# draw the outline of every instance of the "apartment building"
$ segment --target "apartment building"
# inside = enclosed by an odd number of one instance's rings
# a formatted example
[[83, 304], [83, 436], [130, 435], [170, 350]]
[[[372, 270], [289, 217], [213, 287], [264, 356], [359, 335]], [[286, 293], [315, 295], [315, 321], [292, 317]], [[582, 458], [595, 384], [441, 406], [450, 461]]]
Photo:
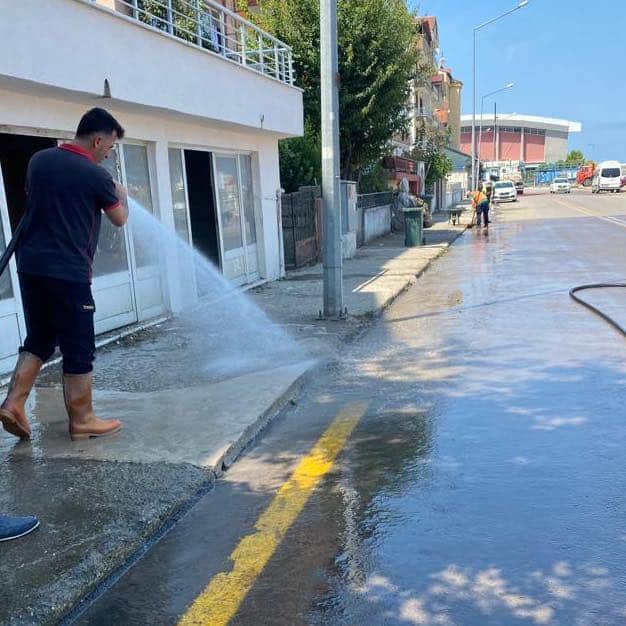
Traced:
[[[302, 92], [295, 85], [290, 48], [234, 13], [234, 0], [23, 0], [4, 4], [0, 33], [0, 249], [9, 238], [25, 212], [24, 180], [27, 162], [35, 152], [71, 138], [83, 111], [99, 105], [113, 112], [128, 133], [105, 166], [128, 187], [130, 193], [168, 227], [209, 257], [235, 286], [277, 279], [281, 274], [281, 244], [277, 197], [280, 190], [278, 140], [303, 134]], [[175, 265], [167, 258], [173, 251], [146, 250], [134, 237], [130, 225], [119, 231], [104, 222], [95, 262], [93, 288], [96, 301], [96, 331], [100, 333], [181, 309]], [[14, 262], [0, 280], [0, 372], [10, 367], [25, 330], [15, 266]]]

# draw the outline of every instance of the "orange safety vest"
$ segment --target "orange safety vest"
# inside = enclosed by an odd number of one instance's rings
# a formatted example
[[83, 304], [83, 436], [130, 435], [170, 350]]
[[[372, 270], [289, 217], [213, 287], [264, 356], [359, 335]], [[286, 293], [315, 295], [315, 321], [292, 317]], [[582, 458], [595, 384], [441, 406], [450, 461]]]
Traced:
[[473, 200], [474, 206], [477, 206], [484, 203], [488, 201], [488, 198], [484, 192], [480, 191], [477, 191], [473, 193]]

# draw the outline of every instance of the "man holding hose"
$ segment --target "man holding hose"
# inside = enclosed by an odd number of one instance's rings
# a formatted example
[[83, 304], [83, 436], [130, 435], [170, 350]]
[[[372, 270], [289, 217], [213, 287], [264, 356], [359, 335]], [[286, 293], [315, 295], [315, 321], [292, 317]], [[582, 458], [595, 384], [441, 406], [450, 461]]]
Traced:
[[28, 201], [23, 232], [17, 248], [17, 261], [27, 332], [9, 388], [8, 394], [0, 408], [0, 421], [7, 432], [24, 439], [30, 438], [31, 430], [25, 411], [25, 403], [43, 363], [49, 359], [58, 345], [63, 357], [63, 393], [69, 420], [69, 432], [72, 440], [105, 436], [121, 430], [119, 420], [103, 420], [95, 416], [92, 405], [92, 372], [95, 355], [94, 302], [91, 292], [92, 266], [98, 240], [102, 213], [116, 226], [122, 227], [128, 219], [127, 191], [99, 164], [107, 158], [116, 141], [123, 138], [124, 130], [111, 114], [98, 107], [87, 112], [80, 121], [73, 141], [39, 152], [32, 157], [28, 167], [26, 188]]

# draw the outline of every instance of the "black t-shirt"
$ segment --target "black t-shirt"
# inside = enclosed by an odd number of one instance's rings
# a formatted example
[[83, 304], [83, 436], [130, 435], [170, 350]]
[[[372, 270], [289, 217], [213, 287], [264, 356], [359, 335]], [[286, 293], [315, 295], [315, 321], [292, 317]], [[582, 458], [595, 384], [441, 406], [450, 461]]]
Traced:
[[47, 149], [37, 153], [31, 158], [27, 173], [27, 191], [28, 197], [26, 219], [23, 235], [17, 251], [18, 272], [50, 277], [75, 282], [91, 283], [93, 259], [99, 236], [102, 210], [111, 210], [119, 205], [112, 177], [105, 169], [96, 164], [90, 154], [74, 144], [65, 144], [59, 147]]

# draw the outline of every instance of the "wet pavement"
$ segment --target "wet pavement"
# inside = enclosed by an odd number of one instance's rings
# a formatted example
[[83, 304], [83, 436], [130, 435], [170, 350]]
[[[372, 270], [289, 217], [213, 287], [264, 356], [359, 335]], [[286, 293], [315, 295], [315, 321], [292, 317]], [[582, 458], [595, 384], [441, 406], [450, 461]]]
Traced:
[[[357, 257], [346, 263], [346, 303], [359, 317], [351, 317], [347, 323], [315, 319], [322, 289], [317, 266], [281, 281], [253, 289], [245, 299], [238, 290], [229, 292], [216, 278], [220, 298], [206, 299], [188, 313], [121, 339], [98, 351], [94, 379], [94, 404], [101, 417], [121, 417], [124, 430], [109, 439], [74, 442], [69, 441], [58, 364], [44, 370], [27, 406], [33, 424], [33, 438], [24, 443], [0, 432], [0, 511], [13, 514], [34, 513], [43, 520], [38, 533], [0, 548], [0, 624], [53, 624], [110, 574], [132, 562], [199, 494], [212, 489], [216, 476], [229, 466], [306, 381], [305, 371], [315, 378], [319, 373], [310, 364], [335, 357], [347, 341], [354, 340], [389, 301], [409, 285], [464, 229], [441, 223], [429, 230], [424, 247], [406, 250], [400, 235], [390, 235], [359, 250]], [[212, 503], [204, 518], [202, 535], [208, 538], [232, 514], [226, 505]]]
[[[311, 625], [400, 624], [468, 626], [542, 624], [570, 626], [620, 625], [626, 623], [626, 343], [612, 328], [569, 299], [568, 292], [573, 285], [599, 281], [625, 281], [626, 196], [593, 196], [583, 191], [566, 196], [527, 195], [518, 203], [499, 207], [488, 235], [469, 230], [334, 366], [329, 366], [302, 390], [297, 405], [285, 410], [263, 439], [218, 480], [215, 487], [129, 572], [75, 618], [80, 624], [176, 624], [217, 573], [230, 573], [232, 555], [239, 558], [260, 517], [301, 460], [339, 413], [356, 402], [365, 404], [367, 410], [335, 463], [239, 599], [231, 624]], [[626, 293], [586, 294], [626, 323]]]

